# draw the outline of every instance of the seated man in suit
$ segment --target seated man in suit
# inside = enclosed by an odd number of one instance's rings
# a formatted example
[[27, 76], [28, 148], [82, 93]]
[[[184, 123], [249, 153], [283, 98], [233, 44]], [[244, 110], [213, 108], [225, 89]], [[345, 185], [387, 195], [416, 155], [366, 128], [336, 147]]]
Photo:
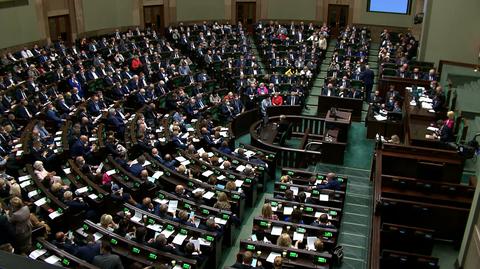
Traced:
[[57, 112], [55, 108], [51, 102], [50, 101], [47, 105], [46, 116], [48, 120], [53, 121], [59, 128], [62, 124], [62, 123], [66, 121], [66, 120], [59, 117]]
[[73, 144], [70, 150], [70, 153], [72, 157], [83, 156], [81, 157], [86, 157], [90, 155], [96, 148], [95, 144], [91, 146], [88, 143], [88, 137], [85, 135], [81, 135], [79, 139]]
[[337, 95], [333, 83], [328, 83], [327, 86], [322, 89], [321, 95], [328, 96], [335, 96]]
[[335, 173], [330, 172], [330, 173], [327, 174], [326, 179], [322, 184], [317, 184], [315, 188], [318, 190], [325, 189], [339, 190], [341, 186], [340, 182], [339, 182], [337, 177]]
[[110, 129], [115, 130], [117, 137], [123, 138], [125, 131], [125, 124], [124, 122], [117, 113], [115, 109], [114, 108], [110, 108], [108, 114], [107, 123], [109, 128], [112, 128]]
[[138, 177], [142, 171], [143, 170], [143, 166], [145, 163], [145, 157], [142, 155], [140, 155], [136, 160], [138, 161], [135, 163], [132, 162], [128, 168], [129, 172], [133, 174], [133, 175]]

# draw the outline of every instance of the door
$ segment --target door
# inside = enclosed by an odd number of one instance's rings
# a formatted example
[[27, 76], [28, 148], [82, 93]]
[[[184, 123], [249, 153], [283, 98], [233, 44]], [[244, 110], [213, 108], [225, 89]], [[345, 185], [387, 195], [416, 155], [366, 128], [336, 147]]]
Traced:
[[343, 5], [329, 4], [328, 9], [328, 25], [331, 29], [331, 32], [333, 36], [337, 36], [342, 28], [344, 28], [348, 23], [348, 14], [349, 6], [347, 5]]
[[237, 22], [240, 21], [244, 27], [246, 27], [249, 32], [253, 32], [254, 30], [254, 25], [256, 21], [256, 3], [254, 2], [237, 2], [236, 9], [236, 14]]
[[158, 31], [156, 32], [163, 35], [164, 31], [164, 12], [163, 5], [155, 5], [153, 6], [144, 6], [144, 24], [145, 28], [150, 28]]
[[60, 16], [49, 17], [48, 19], [49, 27], [51, 42], [55, 42], [59, 40], [63, 40], [66, 44], [70, 44], [71, 42], [71, 31], [69, 15], [62, 15]]

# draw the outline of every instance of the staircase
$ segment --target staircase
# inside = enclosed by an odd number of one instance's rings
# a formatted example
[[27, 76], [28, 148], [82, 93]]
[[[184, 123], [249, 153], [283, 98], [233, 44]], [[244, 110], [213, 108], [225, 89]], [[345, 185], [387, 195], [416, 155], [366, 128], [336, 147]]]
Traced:
[[344, 246], [344, 256], [343, 263], [335, 268], [346, 269], [366, 269], [368, 264], [370, 241], [370, 234], [372, 214], [372, 194], [373, 190], [370, 181], [370, 172], [369, 170], [324, 164], [318, 164], [314, 167], [310, 167], [309, 170], [317, 172], [322, 171], [331, 171], [348, 176], [348, 182], [345, 201], [339, 235], [338, 244]]

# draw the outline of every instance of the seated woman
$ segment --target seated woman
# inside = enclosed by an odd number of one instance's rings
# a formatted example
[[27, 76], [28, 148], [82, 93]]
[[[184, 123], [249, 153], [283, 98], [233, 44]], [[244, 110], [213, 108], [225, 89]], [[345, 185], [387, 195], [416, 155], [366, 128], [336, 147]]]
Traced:
[[103, 214], [101, 217], [100, 222], [100, 226], [111, 231], [118, 229], [118, 224], [116, 224], [113, 220], [113, 219], [112, 215], [108, 214]]
[[304, 224], [303, 220], [302, 219], [303, 214], [301, 210], [298, 208], [294, 208], [291, 215], [286, 217], [285, 220], [287, 222], [291, 222], [297, 224]]
[[274, 220], [278, 220], [278, 216], [274, 214], [270, 203], [265, 203], [262, 208], [261, 216], [265, 219]]
[[40, 179], [43, 183], [44, 179], [48, 181], [48, 185], [54, 185], [52, 184], [56, 182], [61, 183], [63, 182], [59, 176], [56, 176], [56, 172], [49, 172], [44, 168], [43, 163], [42, 161], [36, 161], [33, 165], [35, 175], [36, 175], [38, 179]]
[[293, 244], [292, 246], [292, 240], [289, 234], [287, 233], [283, 233], [278, 237], [277, 242], [277, 246], [291, 248], [298, 248], [298, 245], [300, 241], [296, 241], [294, 246]]
[[225, 210], [229, 210], [231, 209], [231, 205], [228, 199], [228, 197], [225, 192], [220, 192], [217, 196], [217, 201], [214, 205], [214, 207], [220, 209]]

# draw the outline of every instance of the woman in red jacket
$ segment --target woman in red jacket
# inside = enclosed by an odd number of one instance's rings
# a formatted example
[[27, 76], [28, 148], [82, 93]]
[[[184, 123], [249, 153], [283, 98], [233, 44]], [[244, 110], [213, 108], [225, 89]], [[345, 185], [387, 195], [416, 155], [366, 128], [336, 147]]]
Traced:
[[271, 101], [273, 106], [279, 106], [283, 104], [283, 97], [277, 92], [275, 92], [274, 96]]
[[138, 57], [134, 57], [132, 60], [131, 65], [131, 69], [134, 73], [138, 74], [139, 70], [140, 72], [140, 67], [142, 67], [142, 64], [139, 58]]

